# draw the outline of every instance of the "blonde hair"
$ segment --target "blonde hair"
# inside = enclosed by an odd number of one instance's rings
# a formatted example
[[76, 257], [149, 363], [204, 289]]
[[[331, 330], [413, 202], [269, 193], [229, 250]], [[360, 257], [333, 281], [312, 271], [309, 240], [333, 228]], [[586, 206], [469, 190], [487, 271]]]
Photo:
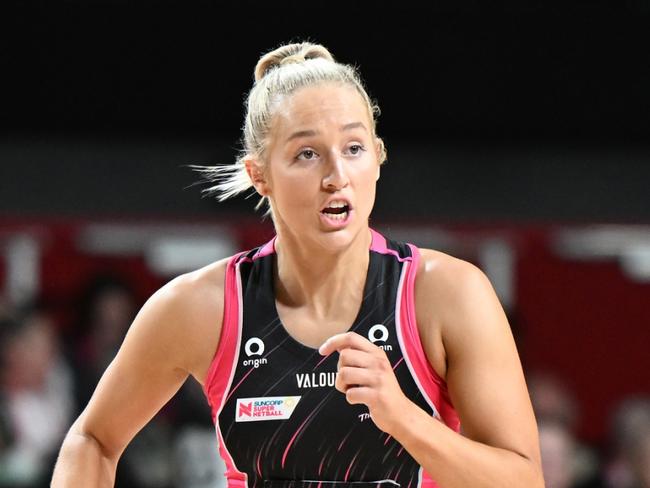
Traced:
[[[330, 52], [321, 45], [305, 42], [284, 45], [263, 55], [259, 60], [254, 70], [255, 82], [246, 100], [246, 112], [242, 143], [243, 148], [237, 161], [233, 164], [194, 168], [201, 172], [212, 185], [203, 191], [222, 201], [246, 191], [254, 186], [246, 170], [245, 161], [252, 156], [259, 160], [264, 161], [273, 116], [278, 105], [285, 98], [301, 88], [327, 82], [341, 83], [354, 87], [366, 103], [372, 128], [372, 134], [376, 136], [376, 120], [380, 112], [378, 105], [370, 99], [355, 67], [336, 62]], [[382, 141], [378, 139], [380, 146], [379, 165], [386, 161], [386, 151]], [[261, 197], [256, 209], [268, 201], [267, 197]]]

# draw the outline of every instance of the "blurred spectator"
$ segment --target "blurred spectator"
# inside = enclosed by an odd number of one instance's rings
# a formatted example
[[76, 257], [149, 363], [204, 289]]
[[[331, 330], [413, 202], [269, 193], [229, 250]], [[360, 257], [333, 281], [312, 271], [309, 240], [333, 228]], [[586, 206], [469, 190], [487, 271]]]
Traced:
[[32, 310], [16, 318], [5, 318], [0, 326], [2, 333], [0, 356], [2, 366], [0, 377], [0, 428], [2, 432], [0, 444], [0, 486], [44, 486], [50, 475], [55, 455], [70, 424], [73, 412], [72, 375], [60, 352], [53, 322], [47, 314], [40, 310]]
[[84, 293], [80, 306], [81, 316], [78, 325], [74, 328], [73, 349], [72, 353], [76, 376], [76, 399], [78, 412], [87, 405], [101, 376], [116, 354], [134, 317], [136, 309], [136, 299], [129, 286], [118, 278], [102, 276], [96, 278]]
[[578, 414], [577, 403], [567, 387], [558, 378], [546, 373], [536, 373], [530, 375], [527, 380], [530, 395], [534, 410], [537, 418], [562, 424], [570, 430], [574, 429], [576, 425]]
[[[10, 318], [12, 314], [11, 306], [10, 305], [6, 299], [1, 294], [0, 297], [0, 320], [4, 320]], [[4, 329], [0, 329], [0, 334], [5, 329], [3, 328]]]
[[225, 475], [225, 466], [222, 460], [218, 457], [214, 429], [203, 428], [189, 425], [181, 429], [176, 438], [174, 445], [174, 454], [173, 458], [174, 468], [174, 488], [221, 488], [226, 486]]
[[211, 414], [203, 391], [199, 383], [189, 378], [174, 398], [174, 414], [177, 426], [173, 449], [173, 487], [178, 488], [221, 488], [226, 486], [225, 477], [225, 466], [218, 453], [214, 427], [211, 420]]
[[537, 373], [529, 376], [528, 383], [530, 396], [538, 423], [544, 476], [547, 488], [577, 488], [598, 487], [602, 485], [598, 478], [599, 466], [598, 459], [591, 448], [581, 443], [575, 436], [575, 431], [579, 418], [579, 410], [574, 397], [568, 387], [558, 378], [546, 373]]
[[574, 486], [576, 476], [575, 467], [575, 441], [572, 434], [565, 424], [555, 421], [540, 420], [539, 425], [539, 435], [543, 469], [546, 488], [570, 488]]
[[650, 398], [645, 397], [641, 398], [633, 398], [623, 401], [613, 416], [612, 429], [613, 457], [607, 467], [605, 476], [609, 487], [614, 488], [650, 488]]

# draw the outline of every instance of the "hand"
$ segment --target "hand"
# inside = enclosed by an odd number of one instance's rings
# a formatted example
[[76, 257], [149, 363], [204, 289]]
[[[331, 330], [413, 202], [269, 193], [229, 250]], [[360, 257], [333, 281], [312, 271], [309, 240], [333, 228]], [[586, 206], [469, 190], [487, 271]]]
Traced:
[[334, 335], [326, 341], [319, 349], [320, 354], [326, 356], [336, 351], [340, 352], [337, 368], [338, 373], [335, 385], [336, 389], [345, 394], [348, 404], [364, 404], [368, 407], [371, 418], [378, 428], [391, 435], [401, 419], [405, 419], [406, 410], [411, 403], [401, 390], [390, 363], [384, 351], [359, 334], [351, 332]]

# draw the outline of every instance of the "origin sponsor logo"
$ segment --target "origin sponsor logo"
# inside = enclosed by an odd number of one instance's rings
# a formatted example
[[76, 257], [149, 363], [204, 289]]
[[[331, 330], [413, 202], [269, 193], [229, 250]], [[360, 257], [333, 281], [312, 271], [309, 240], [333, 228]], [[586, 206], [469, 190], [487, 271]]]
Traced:
[[257, 368], [261, 365], [267, 364], [268, 360], [265, 358], [257, 358], [253, 359], [248, 359], [243, 361], [242, 364], [244, 366], [254, 366], [252, 367]]
[[247, 398], [241, 398], [237, 399], [235, 415], [236, 422], [242, 422], [289, 419], [301, 397], [299, 396], [288, 396], [286, 397], [269, 397]]
[[392, 345], [388, 344], [375, 344], [378, 342], [386, 342], [389, 336], [388, 329], [382, 324], [376, 324], [371, 327], [368, 333], [368, 339], [379, 347], [385, 351], [392, 351]]
[[[260, 339], [256, 337], [252, 337], [245, 343], [244, 350], [246, 354], [249, 358], [252, 356], [260, 356], [264, 353], [265, 347], [264, 342]], [[252, 366], [257, 369], [260, 365], [268, 364], [268, 360], [265, 358], [255, 358], [253, 359], [247, 359], [242, 362], [242, 366]]]
[[309, 388], [330, 387], [334, 387], [337, 373], [335, 372], [323, 372], [319, 373], [300, 373], [296, 374], [296, 380], [299, 388]]

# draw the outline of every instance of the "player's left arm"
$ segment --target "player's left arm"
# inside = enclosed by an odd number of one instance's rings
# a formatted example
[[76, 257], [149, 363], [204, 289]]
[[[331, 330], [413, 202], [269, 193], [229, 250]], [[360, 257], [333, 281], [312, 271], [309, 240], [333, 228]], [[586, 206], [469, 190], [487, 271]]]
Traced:
[[507, 319], [491, 284], [483, 272], [469, 263], [438, 253], [423, 251], [423, 259], [416, 283], [416, 306], [420, 330], [433, 327], [440, 335], [422, 333], [425, 351], [435, 350], [431, 341], [440, 340], [446, 357], [446, 381], [452, 401], [461, 421], [463, 436], [456, 434], [441, 423], [433, 421], [423, 410], [411, 407], [407, 421], [399, 423], [394, 436], [442, 487], [543, 487], [537, 428], [519, 358]]

